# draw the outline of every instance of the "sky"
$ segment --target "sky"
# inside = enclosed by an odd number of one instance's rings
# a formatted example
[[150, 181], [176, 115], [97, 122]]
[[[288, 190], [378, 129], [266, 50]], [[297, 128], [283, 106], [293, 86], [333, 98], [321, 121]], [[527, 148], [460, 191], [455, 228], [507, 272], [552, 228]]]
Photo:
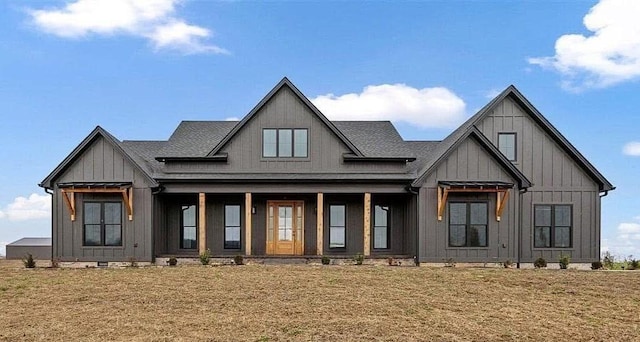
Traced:
[[369, 2], [315, 1], [95, 0], [39, 1], [9, 0], [0, 2], [0, 156], [3, 166], [0, 170], [0, 255], [7, 243], [26, 236], [50, 236], [50, 196], [37, 186], [98, 124], [121, 140], [166, 140], [181, 120], [222, 120], [243, 118], [282, 77], [286, 76], [331, 119], [354, 120], [392, 120], [405, 140], [440, 140], [512, 83], [618, 188], [602, 199], [602, 248], [618, 256], [640, 255], [640, 92], [640, 0], [563, 1], [475, 1]]

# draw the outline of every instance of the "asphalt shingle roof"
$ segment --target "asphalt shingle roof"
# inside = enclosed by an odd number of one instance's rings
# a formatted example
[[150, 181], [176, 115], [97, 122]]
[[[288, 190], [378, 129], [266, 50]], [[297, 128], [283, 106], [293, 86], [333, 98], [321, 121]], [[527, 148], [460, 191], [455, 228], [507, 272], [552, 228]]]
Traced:
[[158, 153], [155, 157], [204, 157], [225, 137], [238, 122], [236, 121], [182, 121], [171, 136], [164, 147]]

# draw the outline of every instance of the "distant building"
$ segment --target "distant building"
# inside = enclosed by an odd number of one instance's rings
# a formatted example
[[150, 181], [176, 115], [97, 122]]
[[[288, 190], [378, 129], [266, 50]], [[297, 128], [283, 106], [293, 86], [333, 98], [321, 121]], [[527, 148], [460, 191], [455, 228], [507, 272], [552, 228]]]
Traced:
[[27, 237], [8, 244], [6, 247], [6, 259], [23, 259], [27, 254], [31, 254], [35, 260], [50, 260], [52, 257], [52, 238], [45, 238]]

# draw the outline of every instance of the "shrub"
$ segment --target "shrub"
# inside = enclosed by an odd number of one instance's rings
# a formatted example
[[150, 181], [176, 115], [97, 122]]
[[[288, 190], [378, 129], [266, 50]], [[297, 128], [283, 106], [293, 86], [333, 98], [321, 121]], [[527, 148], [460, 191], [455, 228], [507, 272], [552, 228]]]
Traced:
[[615, 267], [615, 256], [614, 256], [608, 251], [604, 253], [603, 258], [603, 264], [604, 268], [609, 269], [614, 269]]
[[59, 264], [60, 260], [56, 258], [52, 258], [51, 261], [51, 268], [58, 268], [59, 266]]
[[509, 259], [507, 260], [503, 263], [504, 268], [512, 268], [514, 265], [513, 261], [512, 261]]
[[129, 260], [129, 266], [132, 267], [137, 267], [138, 265], [136, 260], [135, 257], [130, 257]]
[[167, 261], [168, 265], [171, 266], [176, 266], [178, 261], [176, 257], [170, 257]]
[[456, 265], [456, 263], [454, 259], [452, 258], [450, 258], [445, 261], [445, 267], [455, 267]]
[[237, 265], [242, 265], [244, 264], [243, 257], [242, 255], [238, 255], [234, 256], [234, 263]]
[[626, 269], [629, 270], [636, 270], [640, 269], [640, 261], [636, 259], [634, 259], [632, 255], [630, 255], [627, 260], [627, 264]]
[[560, 269], [567, 269], [569, 264], [570, 264], [570, 256], [568, 255], [561, 254], [559, 259], [559, 263]]
[[535, 268], [545, 268], [547, 267], [547, 263], [545, 259], [541, 257], [534, 261], [534, 264]]
[[356, 265], [362, 265], [364, 260], [364, 255], [360, 253], [359, 253], [354, 256], [354, 260], [356, 263]]
[[603, 263], [600, 261], [594, 261], [596, 262], [592, 262], [591, 267], [592, 270], [598, 270], [603, 269]]
[[202, 265], [209, 265], [210, 263], [211, 253], [209, 249], [206, 249], [205, 251], [199, 254], [199, 258]]
[[321, 261], [323, 265], [329, 265], [331, 260], [330, 259], [328, 256], [322, 256]]
[[389, 266], [393, 266], [396, 265], [393, 258], [392, 257], [388, 257], [387, 260]]
[[36, 266], [35, 260], [33, 258], [32, 254], [28, 253], [30, 254], [27, 254], [23, 260], [22, 260], [25, 267], [26, 268], [35, 268]]

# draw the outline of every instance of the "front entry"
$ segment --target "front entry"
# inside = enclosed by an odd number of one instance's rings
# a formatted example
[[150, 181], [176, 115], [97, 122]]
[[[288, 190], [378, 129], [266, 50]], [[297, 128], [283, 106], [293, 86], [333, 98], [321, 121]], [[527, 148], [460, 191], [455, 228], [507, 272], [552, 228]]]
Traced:
[[278, 255], [303, 255], [304, 251], [303, 244], [304, 210], [304, 201], [267, 201], [267, 241], [266, 250], [267, 254]]

